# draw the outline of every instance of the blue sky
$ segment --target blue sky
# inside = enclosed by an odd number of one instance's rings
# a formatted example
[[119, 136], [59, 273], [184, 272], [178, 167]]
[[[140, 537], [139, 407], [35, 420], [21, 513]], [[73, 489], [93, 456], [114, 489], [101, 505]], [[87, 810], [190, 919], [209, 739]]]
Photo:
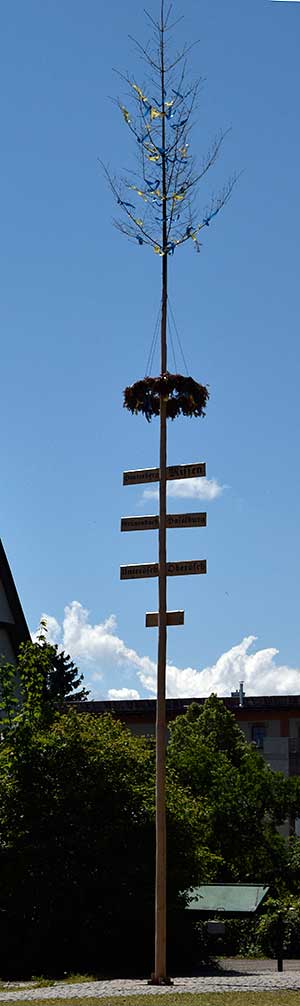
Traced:
[[[156, 500], [144, 499], [142, 487], [122, 488], [122, 470], [158, 464], [158, 424], [129, 416], [122, 408], [122, 388], [144, 374], [160, 296], [160, 262], [151, 250], [128, 243], [111, 225], [115, 209], [98, 164], [99, 156], [118, 171], [133, 157], [129, 132], [110, 97], [123, 93], [112, 67], [143, 74], [129, 34], [145, 41], [148, 29], [140, 3], [57, 0], [42, 6], [38, 0], [11, 0], [2, 4], [0, 77], [1, 133], [1, 398], [2, 464], [0, 530], [30, 627], [34, 630], [43, 611], [49, 616], [49, 630], [72, 653], [98, 698], [126, 688], [142, 696], [153, 694], [157, 631], [144, 628], [145, 611], [157, 609], [157, 581], [119, 582], [119, 563], [155, 561], [157, 544], [156, 532], [120, 535], [120, 516], [156, 511]], [[220, 158], [199, 195], [200, 207], [234, 171], [243, 172], [228, 206], [205, 233], [200, 256], [186, 246], [171, 259], [170, 294], [190, 373], [210, 387], [211, 396], [205, 420], [178, 420], [169, 430], [169, 464], [206, 460], [208, 480], [216, 480], [220, 490], [213, 500], [170, 498], [170, 510], [207, 509], [208, 529], [169, 531], [170, 559], [207, 558], [208, 576], [172, 578], [169, 584], [169, 608], [185, 608], [185, 626], [169, 631], [169, 694], [200, 694], [214, 689], [228, 693], [244, 675], [247, 692], [300, 691], [299, 620], [299, 241], [300, 219], [299, 180], [300, 6], [290, 3], [187, 0], [177, 42], [201, 39], [191, 56], [191, 72], [206, 77], [192, 143], [199, 160], [220, 128], [232, 127]]]

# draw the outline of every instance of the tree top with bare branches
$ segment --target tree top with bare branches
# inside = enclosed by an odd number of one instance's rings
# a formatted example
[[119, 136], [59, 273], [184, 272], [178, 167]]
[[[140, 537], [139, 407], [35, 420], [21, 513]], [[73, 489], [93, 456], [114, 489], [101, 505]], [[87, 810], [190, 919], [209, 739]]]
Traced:
[[126, 87], [126, 96], [115, 100], [126, 127], [136, 142], [137, 170], [116, 178], [104, 164], [105, 173], [122, 216], [113, 222], [121, 232], [140, 245], [149, 245], [158, 256], [171, 256], [179, 246], [191, 241], [198, 252], [201, 246], [200, 239], [201, 232], [221, 210], [229, 199], [236, 180], [235, 174], [217, 195], [212, 195], [209, 204], [199, 209], [199, 193], [200, 183], [215, 163], [228, 130], [220, 132], [201, 161], [193, 156], [191, 134], [202, 79], [188, 81], [188, 57], [194, 43], [170, 54], [171, 46], [170, 36], [182, 19], [172, 20], [172, 3], [165, 14], [165, 2], [161, 0], [159, 20], [155, 21], [150, 14], [145, 12], [152, 29], [152, 40], [145, 46], [133, 38], [143, 66], [143, 79], [127, 73], [119, 75]]

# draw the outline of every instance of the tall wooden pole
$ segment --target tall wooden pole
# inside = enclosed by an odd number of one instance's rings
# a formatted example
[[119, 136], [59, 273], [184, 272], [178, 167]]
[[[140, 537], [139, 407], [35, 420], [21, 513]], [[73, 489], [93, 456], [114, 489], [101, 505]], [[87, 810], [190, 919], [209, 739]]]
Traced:
[[[166, 982], [166, 814], [165, 791], [166, 737], [166, 707], [165, 700], [166, 684], [167, 622], [166, 531], [166, 483], [167, 437], [166, 401], [162, 393], [160, 401], [160, 471], [159, 494], [159, 594], [157, 685], [156, 734], [156, 867], [155, 890], [155, 971], [152, 979], [158, 983]], [[162, 0], [161, 9], [160, 44], [161, 66], [162, 148], [162, 292], [161, 315], [161, 375], [165, 374], [167, 369], [167, 271], [168, 267], [167, 246], [166, 162], [165, 147], [165, 77], [164, 54], [164, 4]]]

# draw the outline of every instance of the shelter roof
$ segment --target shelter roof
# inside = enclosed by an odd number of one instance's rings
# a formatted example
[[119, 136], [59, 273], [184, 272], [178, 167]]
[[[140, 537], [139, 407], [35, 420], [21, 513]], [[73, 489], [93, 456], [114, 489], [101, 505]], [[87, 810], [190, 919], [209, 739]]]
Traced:
[[266, 897], [269, 890], [268, 886], [249, 884], [210, 884], [191, 889], [189, 893], [190, 897], [190, 901], [187, 908], [198, 912], [207, 917], [215, 914], [229, 917], [240, 916], [253, 916], [261, 906]]

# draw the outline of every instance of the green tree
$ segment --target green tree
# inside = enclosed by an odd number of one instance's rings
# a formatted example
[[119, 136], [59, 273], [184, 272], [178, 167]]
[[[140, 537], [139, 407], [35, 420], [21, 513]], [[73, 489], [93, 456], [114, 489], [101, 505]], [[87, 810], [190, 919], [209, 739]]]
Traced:
[[[16, 729], [8, 734], [0, 749], [0, 844], [1, 936], [2, 960], [19, 972], [30, 974], [37, 970], [96, 969], [132, 968], [150, 971], [153, 943], [155, 759], [155, 745], [143, 738], [137, 738], [111, 716], [96, 717], [71, 711], [63, 715], [57, 713], [52, 721], [20, 719]], [[190, 886], [215, 875], [217, 863], [206, 842], [206, 823], [200, 803], [182, 786], [170, 765], [168, 772], [167, 801], [168, 835], [168, 901], [172, 918], [182, 909], [185, 902], [182, 892]], [[116, 945], [118, 949], [117, 964], [115, 958]]]
[[293, 957], [298, 956], [299, 950], [300, 928], [300, 898], [287, 892], [279, 898], [268, 898], [263, 915], [259, 919], [256, 926], [256, 947], [266, 955], [274, 957]]
[[[300, 888], [300, 839], [294, 835], [290, 837], [288, 844], [287, 861], [287, 867], [284, 882], [283, 889], [291, 894], [298, 896]], [[298, 791], [300, 788], [300, 779], [298, 778], [294, 780], [289, 780], [289, 782], [296, 782]], [[297, 810], [297, 817], [300, 817], [299, 808], [299, 803], [298, 801]]]
[[284, 876], [287, 862], [287, 845], [276, 829], [288, 816], [290, 798], [289, 781], [280, 773], [271, 770], [253, 744], [248, 744], [233, 716], [216, 696], [212, 695], [204, 704], [203, 708], [193, 704], [187, 714], [178, 718], [171, 727], [168, 758], [181, 784], [188, 787], [201, 804], [210, 834], [209, 848], [219, 859], [218, 879], [227, 881], [231, 880], [272, 882]]
[[20, 645], [16, 667], [8, 662], [0, 664], [0, 707], [2, 711], [2, 731], [16, 726], [16, 716], [22, 715], [32, 720], [36, 720], [41, 716], [51, 716], [55, 710], [62, 709], [66, 701], [82, 702], [90, 695], [87, 689], [80, 687], [83, 680], [83, 676], [71, 659], [64, 651], [60, 651], [57, 644], [52, 644], [47, 641], [47, 628], [46, 621], [42, 620], [36, 642], [29, 641]]

